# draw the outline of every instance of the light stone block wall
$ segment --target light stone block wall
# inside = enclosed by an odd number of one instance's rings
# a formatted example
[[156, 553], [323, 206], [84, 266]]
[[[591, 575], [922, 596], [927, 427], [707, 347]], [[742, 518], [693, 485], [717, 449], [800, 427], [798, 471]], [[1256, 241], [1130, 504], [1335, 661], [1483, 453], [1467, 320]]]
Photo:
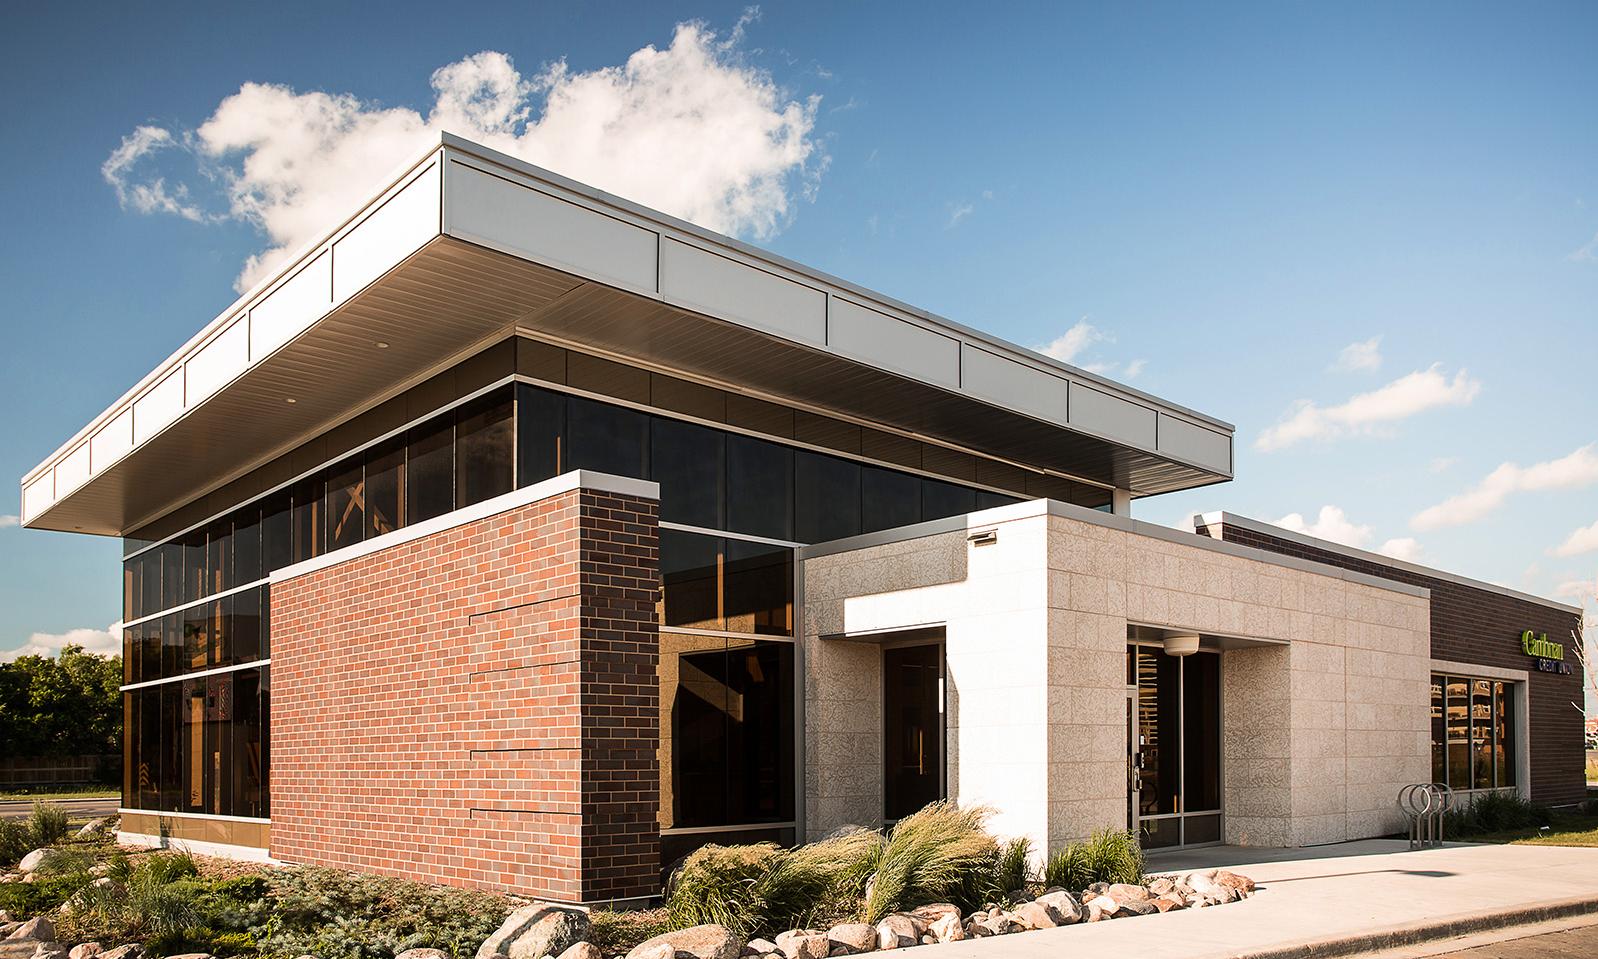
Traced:
[[820, 637], [942, 625], [946, 633], [949, 796], [962, 803], [987, 802], [1000, 810], [992, 826], [1001, 835], [1028, 835], [1038, 849], [1052, 849], [1104, 826], [1123, 826], [1127, 815], [1126, 635], [1128, 623], [1196, 631], [1241, 642], [1223, 654], [1223, 775], [1227, 841], [1256, 845], [1301, 845], [1383, 834], [1402, 827], [1393, 802], [1400, 785], [1428, 778], [1429, 605], [1424, 597], [1273, 562], [1271, 554], [1239, 555], [1199, 538], [1183, 543], [1076, 518], [1071, 509], [1036, 501], [971, 514], [968, 529], [997, 529], [996, 544], [970, 545], [965, 529], [809, 558], [803, 562], [806, 669], [806, 827], [812, 838], [845, 823], [880, 824], [882, 809], [881, 652], [876, 642]]

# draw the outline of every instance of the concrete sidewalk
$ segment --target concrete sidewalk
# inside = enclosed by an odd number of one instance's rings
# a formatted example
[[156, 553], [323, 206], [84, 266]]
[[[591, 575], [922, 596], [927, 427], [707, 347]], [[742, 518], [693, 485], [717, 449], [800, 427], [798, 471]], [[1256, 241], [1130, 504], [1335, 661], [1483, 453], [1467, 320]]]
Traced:
[[1060, 957], [1133, 956], [1143, 959], [1212, 959], [1243, 956], [1338, 956], [1413, 941], [1415, 935], [1450, 938], [1476, 927], [1538, 921], [1535, 909], [1558, 903], [1571, 913], [1598, 912], [1598, 848], [1459, 844], [1411, 853], [1403, 841], [1370, 840], [1309, 849], [1279, 850], [1216, 847], [1151, 858], [1150, 873], [1224, 867], [1253, 878], [1261, 889], [1255, 896], [1234, 904], [925, 947], [926, 959], [1056, 959]]

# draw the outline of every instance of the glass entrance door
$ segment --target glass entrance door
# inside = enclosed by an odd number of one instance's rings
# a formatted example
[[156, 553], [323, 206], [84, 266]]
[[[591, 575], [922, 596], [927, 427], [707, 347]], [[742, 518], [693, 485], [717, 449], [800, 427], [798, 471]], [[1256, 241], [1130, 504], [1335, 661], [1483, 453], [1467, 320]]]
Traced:
[[890, 823], [944, 797], [943, 646], [936, 643], [883, 649], [885, 742], [884, 817]]
[[1132, 802], [1137, 831], [1145, 849], [1221, 841], [1220, 653], [1203, 650], [1184, 657], [1168, 656], [1159, 645], [1132, 645], [1127, 648], [1134, 695], [1131, 738]]

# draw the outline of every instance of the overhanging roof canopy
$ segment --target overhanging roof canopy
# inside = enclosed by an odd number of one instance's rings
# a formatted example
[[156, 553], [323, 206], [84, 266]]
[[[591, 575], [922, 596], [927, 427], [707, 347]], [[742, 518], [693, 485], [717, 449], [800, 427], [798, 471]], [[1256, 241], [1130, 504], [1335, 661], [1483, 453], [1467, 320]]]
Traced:
[[483, 345], [517, 330], [572, 346], [677, 371], [767, 398], [792, 401], [1047, 470], [1149, 494], [1218, 482], [1232, 475], [1231, 426], [446, 134], [359, 212], [247, 294], [23, 479], [22, 520], [29, 527], [121, 535], [352, 416]]

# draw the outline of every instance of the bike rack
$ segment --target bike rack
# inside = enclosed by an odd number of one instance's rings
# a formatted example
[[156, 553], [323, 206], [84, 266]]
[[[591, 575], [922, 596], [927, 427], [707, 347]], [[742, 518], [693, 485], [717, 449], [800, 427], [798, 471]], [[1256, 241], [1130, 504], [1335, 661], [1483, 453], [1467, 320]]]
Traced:
[[1440, 847], [1443, 843], [1443, 829], [1444, 815], [1454, 807], [1454, 792], [1444, 783], [1420, 783], [1406, 786], [1399, 791], [1398, 804], [1409, 820], [1409, 848], [1413, 850], [1431, 847]]

